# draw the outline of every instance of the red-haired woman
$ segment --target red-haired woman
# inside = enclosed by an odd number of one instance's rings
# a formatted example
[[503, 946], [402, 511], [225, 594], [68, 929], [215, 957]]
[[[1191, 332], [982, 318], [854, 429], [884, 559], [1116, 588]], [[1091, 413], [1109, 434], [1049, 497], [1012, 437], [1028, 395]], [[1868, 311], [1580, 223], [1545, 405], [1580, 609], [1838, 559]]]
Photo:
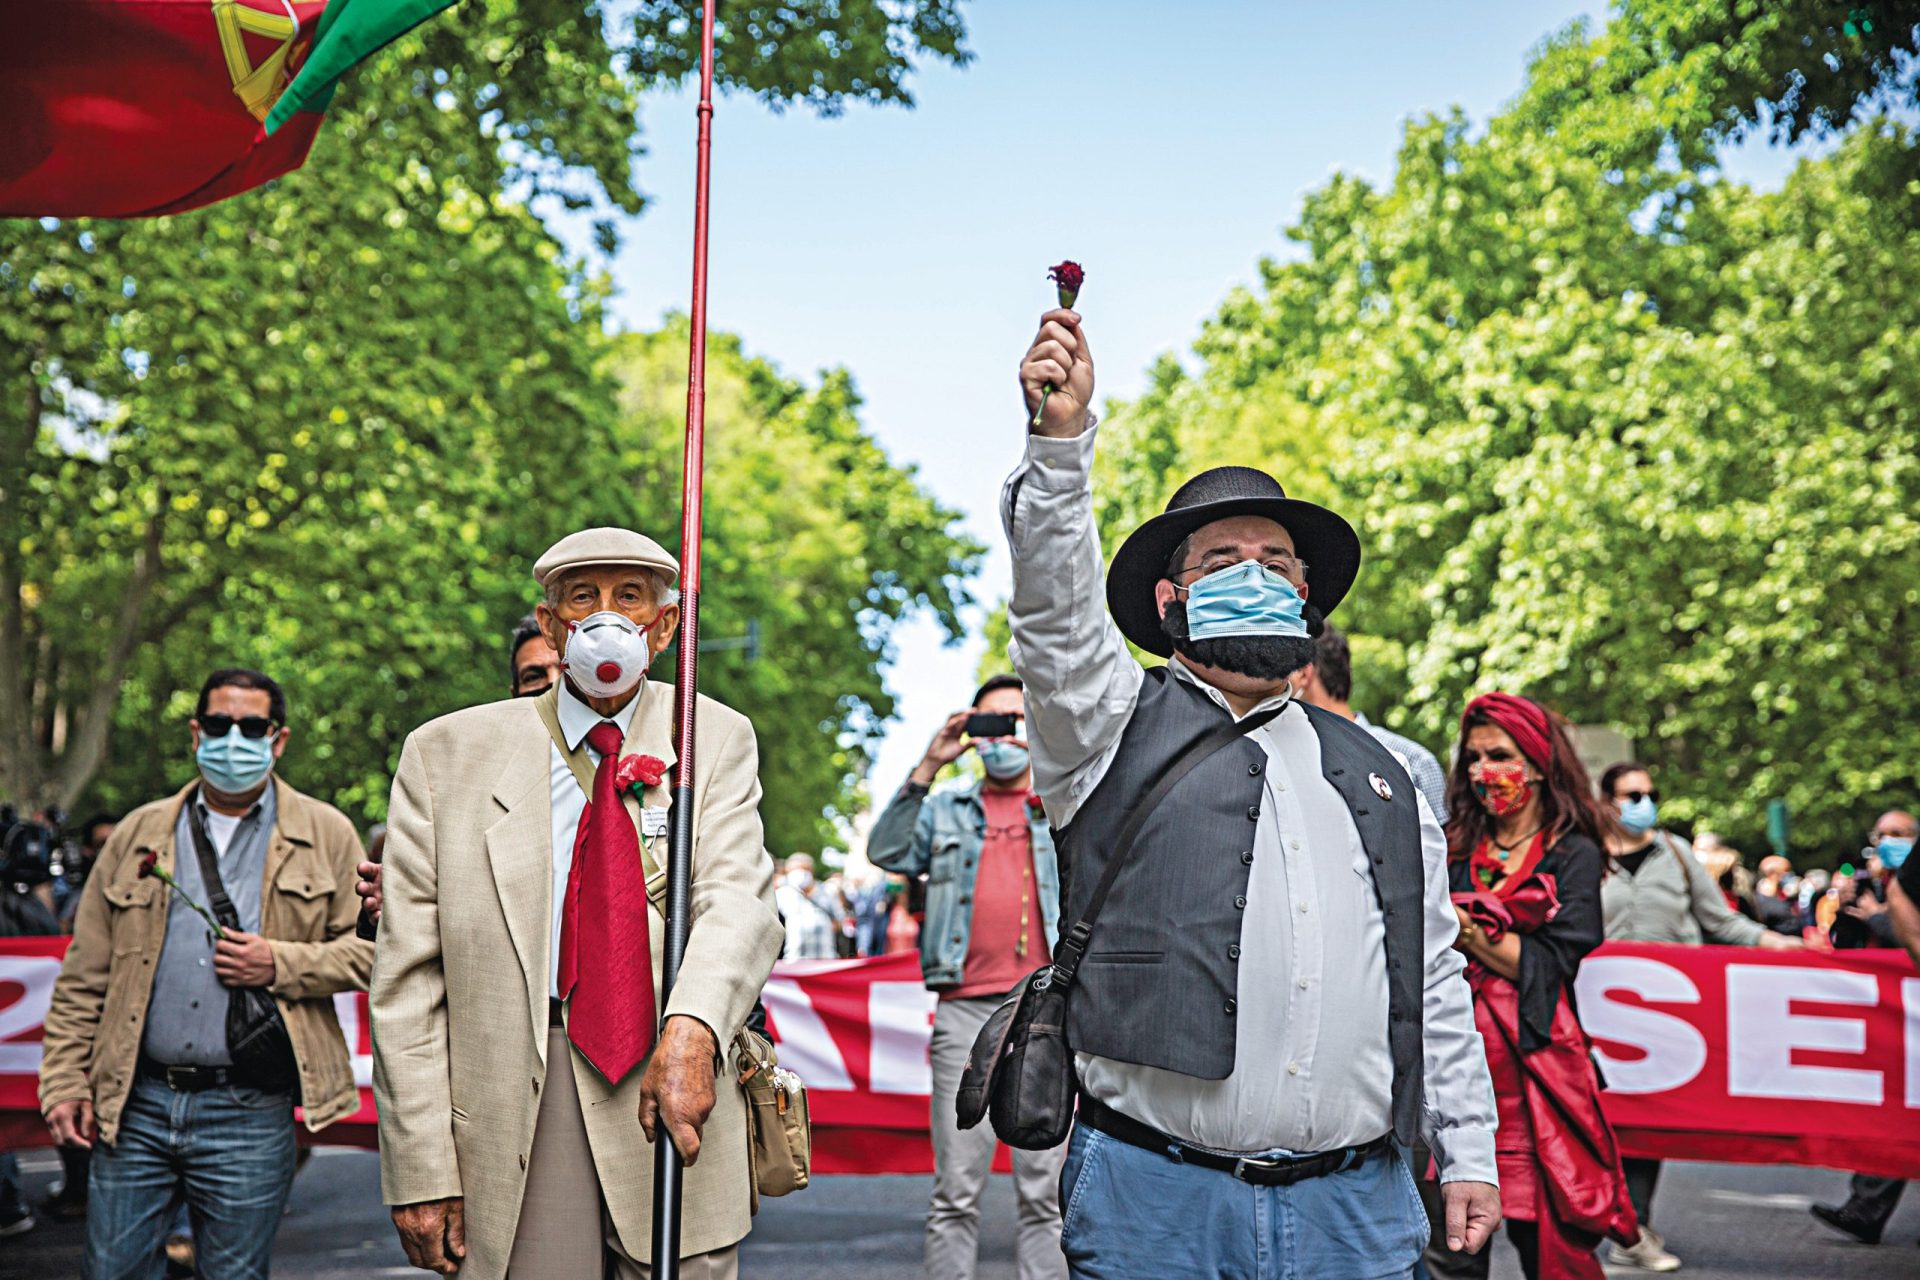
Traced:
[[[1468, 704], [1448, 784], [1450, 872], [1462, 929], [1456, 946], [1464, 952], [1498, 1107], [1497, 1161], [1507, 1228], [1529, 1280], [1604, 1276], [1592, 1252], [1604, 1236], [1631, 1245], [1638, 1234], [1613, 1134], [1602, 1115], [1588, 1038], [1576, 1019], [1572, 987], [1581, 959], [1602, 941], [1601, 885], [1607, 824], [1561, 720], [1530, 699], [1492, 692]], [[1435, 1276], [1487, 1276], [1490, 1259], [1483, 1254], [1428, 1257]]]

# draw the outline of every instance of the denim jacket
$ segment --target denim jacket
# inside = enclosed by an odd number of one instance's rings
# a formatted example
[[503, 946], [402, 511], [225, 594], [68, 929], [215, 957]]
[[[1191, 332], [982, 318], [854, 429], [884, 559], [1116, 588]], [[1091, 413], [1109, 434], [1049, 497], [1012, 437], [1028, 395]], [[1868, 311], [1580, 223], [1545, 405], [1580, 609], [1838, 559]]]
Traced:
[[[982, 782], [933, 794], [912, 783], [905, 784], [879, 817], [868, 839], [867, 856], [874, 865], [909, 876], [928, 875], [926, 911], [919, 936], [924, 980], [931, 989], [960, 986], [970, 937], [973, 894], [985, 830], [985, 809], [980, 797]], [[1058, 867], [1049, 825], [1044, 815], [1031, 809], [1029, 818], [1035, 878], [1049, 953], [1057, 943], [1059, 903]]]

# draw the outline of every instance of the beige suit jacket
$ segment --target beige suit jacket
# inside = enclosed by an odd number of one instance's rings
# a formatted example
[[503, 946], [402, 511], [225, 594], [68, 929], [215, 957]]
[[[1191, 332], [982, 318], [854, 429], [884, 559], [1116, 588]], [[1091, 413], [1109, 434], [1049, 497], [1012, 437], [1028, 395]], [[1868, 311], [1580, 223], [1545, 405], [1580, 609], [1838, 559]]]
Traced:
[[[614, 1089], [576, 1051], [570, 1064], [546, 1061], [552, 902], [550, 740], [531, 699], [514, 699], [455, 712], [418, 728], [404, 744], [392, 794], [384, 859], [384, 903], [370, 993], [384, 1200], [393, 1205], [463, 1195], [469, 1254], [460, 1274], [470, 1280], [504, 1277], [517, 1225], [543, 1080], [555, 1067], [574, 1071], [599, 1181], [624, 1248], [636, 1259], [650, 1260], [652, 1149], [638, 1123], [640, 1068]], [[780, 950], [784, 934], [772, 901], [772, 860], [763, 846], [756, 739], [745, 716], [701, 697], [691, 924], [687, 951], [665, 1014], [694, 1016], [713, 1030], [724, 1050], [743, 1024]], [[724, 1247], [748, 1234], [751, 1211], [745, 1110], [730, 1074], [722, 1073], [697, 1163], [686, 1174], [681, 1246], [687, 1256]], [[622, 750], [672, 762], [672, 688], [648, 680]], [[654, 979], [659, 980], [664, 919], [651, 913]], [[668, 805], [667, 790], [649, 791], [648, 806]]]

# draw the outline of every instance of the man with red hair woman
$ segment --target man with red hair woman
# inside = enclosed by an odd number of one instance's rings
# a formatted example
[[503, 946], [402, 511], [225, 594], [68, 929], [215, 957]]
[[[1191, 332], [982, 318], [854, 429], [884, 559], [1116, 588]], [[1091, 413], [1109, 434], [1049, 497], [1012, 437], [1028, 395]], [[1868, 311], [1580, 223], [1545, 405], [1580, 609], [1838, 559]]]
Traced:
[[[1528, 1278], [1598, 1280], [1604, 1274], [1593, 1252], [1603, 1236], [1631, 1246], [1639, 1235], [1613, 1135], [1602, 1112], [1588, 1037], [1577, 1020], [1572, 988], [1581, 959], [1602, 941], [1603, 838], [1610, 820], [1599, 807], [1561, 719], [1530, 699], [1497, 692], [1477, 697], [1467, 706], [1448, 784], [1447, 839], [1454, 900], [1462, 929], [1455, 945], [1464, 954], [1499, 1111], [1496, 1151], [1507, 1228]], [[1426, 1262], [1434, 1277], [1486, 1277], [1489, 1255], [1471, 1256], [1430, 1249]]]

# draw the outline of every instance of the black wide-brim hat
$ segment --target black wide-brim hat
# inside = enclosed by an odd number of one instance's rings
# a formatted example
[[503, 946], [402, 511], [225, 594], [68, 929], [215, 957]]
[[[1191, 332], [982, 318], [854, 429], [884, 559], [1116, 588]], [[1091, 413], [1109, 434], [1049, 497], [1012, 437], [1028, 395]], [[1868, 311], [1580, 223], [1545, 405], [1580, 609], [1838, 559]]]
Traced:
[[1267, 517], [1284, 527], [1293, 540], [1297, 556], [1307, 563], [1307, 599], [1324, 615], [1330, 615], [1351, 588], [1361, 560], [1360, 539], [1350, 523], [1331, 510], [1303, 500], [1288, 498], [1278, 480], [1252, 467], [1226, 466], [1205, 471], [1184, 483], [1171, 497], [1164, 512], [1136, 528], [1116, 552], [1106, 578], [1109, 611], [1122, 633], [1139, 648], [1166, 658], [1174, 652], [1171, 641], [1163, 629], [1155, 597], [1155, 583], [1168, 576], [1171, 556], [1185, 538], [1203, 526], [1222, 519], [1246, 515]]

